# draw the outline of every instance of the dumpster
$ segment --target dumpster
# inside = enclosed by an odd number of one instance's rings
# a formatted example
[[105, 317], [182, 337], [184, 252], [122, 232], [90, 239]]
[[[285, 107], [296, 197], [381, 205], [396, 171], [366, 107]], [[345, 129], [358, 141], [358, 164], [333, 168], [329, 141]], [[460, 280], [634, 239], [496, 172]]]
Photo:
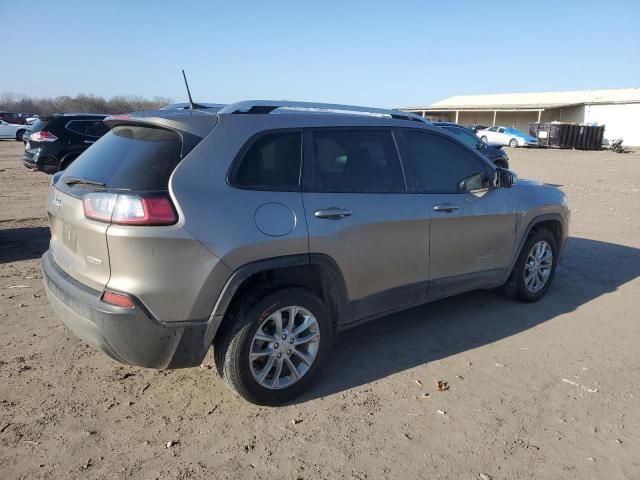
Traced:
[[538, 139], [540, 146], [546, 146], [560, 148], [567, 148], [589, 150], [597, 150], [601, 149], [605, 126], [584, 125], [568, 123], [548, 122], [544, 123], [532, 122], [529, 127], [529, 134]]

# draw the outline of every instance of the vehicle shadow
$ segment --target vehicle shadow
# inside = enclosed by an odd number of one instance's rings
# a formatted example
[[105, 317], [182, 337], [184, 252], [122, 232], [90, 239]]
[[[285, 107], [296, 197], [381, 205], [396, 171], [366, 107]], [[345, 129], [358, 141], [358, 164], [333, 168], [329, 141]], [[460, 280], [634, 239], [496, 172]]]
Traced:
[[640, 249], [616, 244], [580, 238], [570, 238], [556, 273], [554, 283], [545, 298], [536, 303], [526, 304], [511, 300], [498, 291], [476, 291], [443, 300], [385, 317], [341, 333], [335, 343], [331, 359], [308, 392], [297, 401], [302, 402], [344, 391], [426, 363], [473, 349], [519, 333], [568, 312], [604, 294], [615, 291], [618, 287], [640, 276]]
[[23, 260], [38, 258], [48, 249], [50, 236], [50, 231], [48, 227], [22, 227], [20, 228], [15, 228], [0, 230], [0, 264], [8, 263]]

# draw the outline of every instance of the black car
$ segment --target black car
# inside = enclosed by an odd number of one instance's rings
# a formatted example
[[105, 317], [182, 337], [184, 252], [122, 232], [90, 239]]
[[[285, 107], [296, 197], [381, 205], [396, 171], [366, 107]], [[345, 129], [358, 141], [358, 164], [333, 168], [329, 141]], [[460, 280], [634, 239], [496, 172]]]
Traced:
[[51, 174], [64, 169], [84, 151], [94, 143], [109, 130], [102, 120], [108, 115], [102, 114], [56, 114], [51, 116], [42, 117], [35, 122], [29, 130], [23, 158], [23, 163], [27, 168], [39, 170]]
[[467, 145], [476, 149], [485, 156], [498, 167], [509, 168], [509, 158], [507, 153], [503, 150], [501, 145], [488, 144], [484, 142], [477, 137], [473, 130], [459, 124], [451, 122], [433, 122], [434, 125], [445, 129]]

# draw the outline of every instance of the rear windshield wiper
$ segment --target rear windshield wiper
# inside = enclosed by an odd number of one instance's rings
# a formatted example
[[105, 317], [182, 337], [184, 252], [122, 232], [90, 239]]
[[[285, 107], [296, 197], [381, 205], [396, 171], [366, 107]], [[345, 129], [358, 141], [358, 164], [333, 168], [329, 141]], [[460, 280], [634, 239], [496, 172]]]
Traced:
[[78, 185], [78, 184], [104, 187], [107, 185], [104, 183], [92, 180], [79, 178], [75, 177], [63, 177], [63, 182], [67, 185], [71, 186], [72, 185]]

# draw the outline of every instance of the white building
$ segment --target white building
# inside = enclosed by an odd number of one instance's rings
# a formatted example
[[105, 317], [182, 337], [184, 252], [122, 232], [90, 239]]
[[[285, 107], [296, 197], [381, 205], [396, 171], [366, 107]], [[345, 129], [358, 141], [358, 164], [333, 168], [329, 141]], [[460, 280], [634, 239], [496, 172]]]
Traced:
[[400, 108], [403, 110], [413, 112], [434, 120], [452, 121], [467, 125], [483, 125], [490, 126], [499, 125], [516, 128], [528, 132], [530, 122], [548, 122], [555, 121], [601, 125], [605, 126], [603, 143], [607, 145], [612, 138], [623, 138], [626, 146], [640, 146], [640, 87], [619, 89], [505, 94], [454, 96], [427, 106]]

